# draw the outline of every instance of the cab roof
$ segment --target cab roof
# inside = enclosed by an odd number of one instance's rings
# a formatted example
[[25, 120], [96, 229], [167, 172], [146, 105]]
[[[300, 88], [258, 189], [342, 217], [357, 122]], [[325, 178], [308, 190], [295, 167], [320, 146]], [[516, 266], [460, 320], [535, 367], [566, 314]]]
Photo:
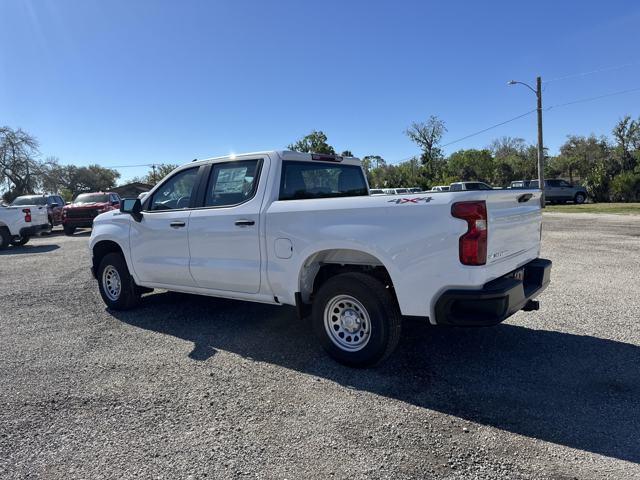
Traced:
[[309, 153], [286, 150], [273, 150], [271, 151], [262, 151], [229, 155], [204, 159], [199, 159], [193, 160], [193, 163], [199, 164], [203, 164], [215, 161], [231, 161], [254, 157], [267, 155], [273, 158], [279, 158], [283, 160], [306, 161], [312, 162], [316, 161], [325, 162], [331, 162], [361, 166], [361, 160], [355, 157], [344, 157], [340, 155]]

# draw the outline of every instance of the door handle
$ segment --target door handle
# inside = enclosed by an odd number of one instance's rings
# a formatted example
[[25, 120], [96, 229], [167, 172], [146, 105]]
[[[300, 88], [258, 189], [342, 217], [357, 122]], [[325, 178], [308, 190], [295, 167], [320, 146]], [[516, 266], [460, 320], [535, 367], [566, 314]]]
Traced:
[[173, 228], [180, 228], [185, 227], [186, 223], [183, 221], [174, 221], [170, 223], [170, 226]]
[[255, 225], [255, 221], [254, 220], [240, 219], [235, 221], [235, 225], [238, 226], [250, 226]]

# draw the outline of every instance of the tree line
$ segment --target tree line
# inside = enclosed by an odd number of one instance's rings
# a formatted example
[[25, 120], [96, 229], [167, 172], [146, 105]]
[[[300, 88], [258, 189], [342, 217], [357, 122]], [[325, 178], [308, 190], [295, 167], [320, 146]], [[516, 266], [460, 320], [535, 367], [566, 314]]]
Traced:
[[[115, 187], [122, 174], [115, 169], [103, 167], [96, 164], [86, 166], [62, 165], [57, 157], [41, 158], [39, 143], [35, 137], [21, 129], [14, 129], [7, 126], [0, 128], [0, 190], [5, 190], [1, 198], [8, 203], [20, 195], [44, 192], [61, 194], [68, 202], [80, 193], [96, 191], [106, 191]], [[177, 166], [163, 164], [155, 166], [147, 175], [132, 180], [154, 185]]]
[[[487, 147], [480, 149], [463, 149], [444, 155], [442, 140], [447, 131], [445, 122], [436, 116], [430, 116], [425, 122], [412, 122], [404, 133], [420, 150], [419, 154], [405, 161], [395, 164], [387, 163], [381, 155], [369, 154], [362, 157], [362, 163], [371, 187], [419, 187], [426, 190], [435, 185], [447, 185], [455, 181], [481, 181], [497, 186], [508, 186], [511, 181], [537, 179], [537, 148], [521, 138], [503, 137], [495, 140]], [[614, 125], [610, 137], [569, 135], [556, 156], [549, 156], [545, 150], [545, 177], [550, 178], [562, 178], [584, 185], [593, 201], [640, 201], [640, 120], [627, 115]], [[114, 187], [122, 175], [117, 170], [93, 164], [86, 166], [62, 165], [56, 157], [41, 158], [38, 141], [34, 136], [21, 129], [14, 129], [0, 126], [0, 184], [4, 190], [3, 199], [8, 202], [20, 195], [42, 192], [60, 193], [69, 201], [81, 192], [109, 190]], [[324, 132], [315, 130], [286, 147], [294, 151], [337, 154]], [[131, 180], [154, 185], [177, 166], [172, 164], [154, 165], [146, 175]], [[355, 156], [349, 149], [339, 153], [344, 156]]]
[[[421, 153], [405, 161], [395, 164], [388, 163], [380, 155], [366, 155], [361, 158], [371, 188], [398, 187], [419, 187], [426, 190], [436, 185], [446, 185], [458, 181], [481, 181], [496, 186], [508, 186], [511, 181], [537, 179], [537, 147], [521, 138], [506, 137], [498, 138], [484, 149], [461, 149], [446, 156], [443, 151], [442, 140], [447, 130], [445, 122], [436, 116], [431, 116], [425, 122], [413, 122], [404, 133], [419, 147]], [[600, 202], [613, 201], [627, 202], [640, 201], [640, 117], [636, 120], [627, 115], [613, 126], [611, 138], [606, 137], [569, 135], [556, 156], [549, 156], [545, 148], [545, 178], [565, 178], [572, 183], [578, 182], [586, 187], [592, 200]], [[294, 150], [321, 153], [336, 153], [335, 149], [327, 143], [327, 137], [322, 131], [313, 131], [287, 148]], [[352, 156], [348, 149], [341, 154]]]

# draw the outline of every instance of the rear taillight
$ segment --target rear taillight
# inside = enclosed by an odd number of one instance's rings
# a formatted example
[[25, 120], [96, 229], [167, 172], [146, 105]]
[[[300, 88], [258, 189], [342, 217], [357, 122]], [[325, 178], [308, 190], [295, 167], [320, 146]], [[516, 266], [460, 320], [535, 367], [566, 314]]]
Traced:
[[26, 209], [22, 209], [22, 211], [25, 215], [24, 219], [26, 223], [27, 222], [31, 222], [32, 221], [31, 210], [28, 208], [24, 208]]
[[470, 201], [453, 203], [451, 212], [453, 217], [462, 219], [466, 221], [468, 226], [467, 232], [459, 238], [459, 258], [461, 263], [465, 265], [483, 265], [486, 263], [487, 251], [487, 213], [485, 201]]

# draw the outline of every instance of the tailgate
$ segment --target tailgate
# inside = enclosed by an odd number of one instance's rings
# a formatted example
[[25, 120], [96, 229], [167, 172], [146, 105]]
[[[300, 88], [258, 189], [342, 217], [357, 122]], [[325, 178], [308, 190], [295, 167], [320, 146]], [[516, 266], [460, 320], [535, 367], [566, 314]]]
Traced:
[[31, 211], [32, 218], [31, 225], [42, 225], [48, 223], [48, 211], [46, 206], [38, 206], [32, 205], [34, 206], [29, 206], [24, 208], [29, 208]]
[[[8, 207], [16, 211], [15, 215], [16, 221], [23, 226], [32, 226], [43, 225], [48, 223], [48, 212], [46, 206], [30, 205], [21, 205], [17, 206]], [[29, 209], [31, 214], [31, 222], [28, 223], [23, 220], [25, 216], [24, 211], [25, 209]]]
[[540, 249], [541, 223], [540, 190], [497, 190], [488, 194], [487, 199], [488, 230], [487, 265], [497, 265], [505, 262], [511, 265], [520, 265], [537, 257]]

